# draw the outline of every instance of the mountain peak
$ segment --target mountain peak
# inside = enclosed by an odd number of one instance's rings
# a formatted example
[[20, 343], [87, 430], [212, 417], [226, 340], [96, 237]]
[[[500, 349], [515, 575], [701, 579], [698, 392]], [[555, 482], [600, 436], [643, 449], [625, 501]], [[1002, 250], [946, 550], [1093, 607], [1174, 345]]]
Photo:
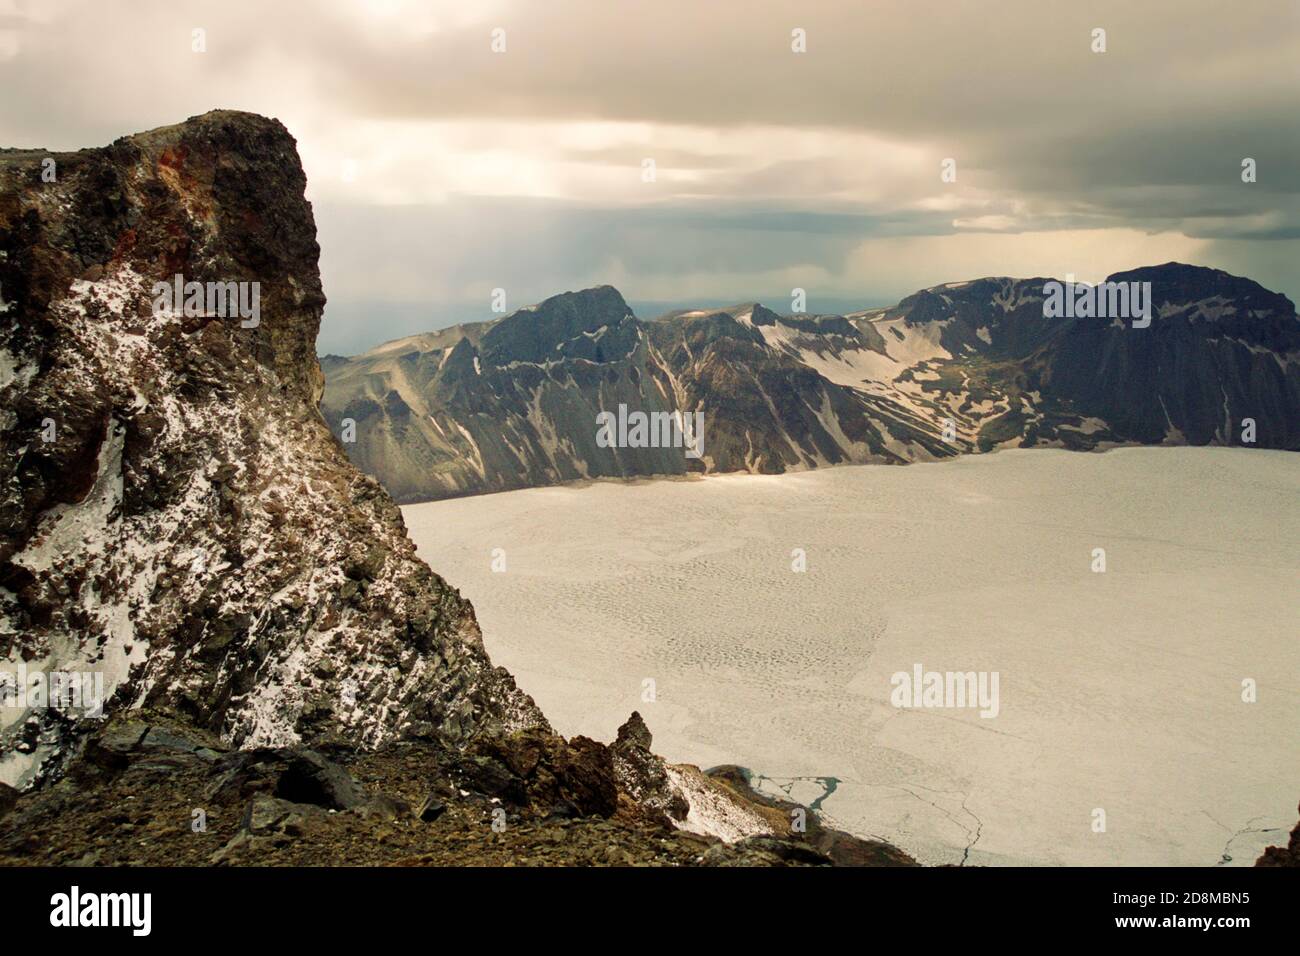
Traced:
[[552, 314], [562, 312], [601, 317], [617, 312], [621, 315], [632, 313], [630, 308], [621, 294], [614, 286], [606, 284], [573, 291], [568, 291], [551, 296], [538, 303], [520, 309], [511, 314], [534, 313]]
[[566, 343], [583, 336], [589, 340], [608, 334], [609, 330], [635, 326], [635, 316], [621, 294], [613, 286], [603, 285], [586, 289], [561, 293], [507, 315], [492, 326], [483, 336], [480, 348], [482, 359], [492, 365], [506, 365], [516, 361], [540, 363], [559, 357]]
[[1179, 304], [1217, 300], [1234, 302], [1236, 312], [1243, 317], [1267, 314], [1278, 314], [1284, 317], [1297, 315], [1295, 305], [1287, 296], [1267, 289], [1254, 280], [1214, 268], [1171, 261], [1160, 265], [1146, 266], [1115, 273], [1107, 277], [1107, 282], [1151, 282], [1155, 301]]

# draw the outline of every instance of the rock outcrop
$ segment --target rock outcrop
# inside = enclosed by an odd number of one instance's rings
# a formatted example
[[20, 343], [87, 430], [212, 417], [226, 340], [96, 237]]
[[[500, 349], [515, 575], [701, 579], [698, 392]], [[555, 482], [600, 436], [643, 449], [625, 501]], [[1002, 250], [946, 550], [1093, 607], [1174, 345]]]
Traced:
[[[280, 746], [333, 736], [372, 746], [399, 735], [438, 734], [458, 742], [481, 731], [548, 726], [535, 705], [485, 654], [472, 606], [416, 558], [398, 510], [376, 482], [351, 465], [318, 414], [323, 380], [313, 350], [323, 306], [314, 223], [294, 140], [279, 122], [243, 113], [216, 112], [97, 148], [68, 154], [0, 152], [0, 649], [10, 663], [34, 671], [102, 672], [110, 710], [141, 705], [165, 709], [238, 745]], [[57, 708], [25, 711], [5, 709], [0, 780], [25, 784], [58, 765], [75, 722]], [[259, 315], [250, 318], [211, 301], [161, 310], [154, 284], [183, 282], [246, 283], [246, 303], [257, 289]]]
[[[61, 779], [19, 795], [0, 788], [0, 865], [531, 865], [744, 866], [906, 865], [907, 855], [840, 833], [838, 845], [828, 847], [819, 823], [804, 834], [790, 830], [784, 811], [771, 814], [771, 825], [732, 841], [668, 824], [655, 806], [639, 802], [622, 789], [613, 747], [579, 737], [570, 741], [534, 728], [506, 734], [481, 734], [464, 750], [435, 739], [392, 740], [372, 749], [325, 742], [319, 751], [299, 745], [232, 749], [218, 737], [145, 708], [116, 715], [94, 730]], [[709, 785], [718, 799], [733, 800], [750, 815], [766, 810], [718, 783]]]
[[[1110, 276], [1117, 283], [1150, 283], [1150, 326], [1112, 317], [1048, 316], [1043, 299], [1049, 279], [981, 279], [922, 290], [890, 308], [837, 316], [781, 316], [759, 304], [673, 313], [648, 322], [638, 319], [610, 286], [564, 294], [491, 322], [471, 324], [391, 342], [352, 358], [326, 357], [323, 413], [353, 459], [403, 503], [589, 478], [729, 472], [775, 473], [843, 463], [905, 463], [1010, 447], [1101, 449], [1122, 444], [1211, 444], [1297, 450], [1300, 442], [1300, 323], [1290, 299], [1223, 271], [1171, 263]], [[697, 458], [678, 445], [599, 442], [597, 416], [620, 408], [649, 417], [700, 412], [704, 439]]]

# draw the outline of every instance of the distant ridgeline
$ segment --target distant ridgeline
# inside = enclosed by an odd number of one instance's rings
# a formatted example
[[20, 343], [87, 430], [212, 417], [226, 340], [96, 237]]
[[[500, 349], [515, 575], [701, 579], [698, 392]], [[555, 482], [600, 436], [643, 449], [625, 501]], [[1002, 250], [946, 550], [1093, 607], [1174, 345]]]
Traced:
[[467, 324], [388, 343], [356, 357], [325, 357], [324, 416], [355, 463], [378, 478], [398, 501], [409, 502], [591, 478], [745, 471], [770, 474], [842, 463], [902, 463], [1012, 447], [1104, 448], [1119, 444], [1209, 444], [1297, 450], [1300, 446], [1300, 320], [1290, 299], [1223, 271], [1172, 263], [1113, 275], [1098, 286], [1052, 279], [988, 278], [920, 290], [895, 306], [839, 316], [781, 316], [759, 304], [671, 313], [649, 321], [636, 318], [618, 291], [608, 286], [559, 295], [491, 322]]

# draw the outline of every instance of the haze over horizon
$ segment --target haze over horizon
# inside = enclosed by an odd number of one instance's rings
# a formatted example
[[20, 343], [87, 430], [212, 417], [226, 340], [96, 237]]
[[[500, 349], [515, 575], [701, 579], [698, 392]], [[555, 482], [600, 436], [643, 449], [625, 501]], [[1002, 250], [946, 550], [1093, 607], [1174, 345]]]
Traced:
[[[759, 299], [781, 312], [793, 287], [807, 289], [809, 312], [890, 304], [921, 287], [991, 275], [1103, 278], [1109, 273], [1173, 260], [1221, 268], [1300, 300], [1299, 132], [1293, 114], [1300, 81], [1300, 7], [1276, 1], [1233, 7], [1204, 2], [979, 5], [948, 3], [773, 3], [739, 13], [727, 5], [491, 2], [473, 5], [377, 0], [277, 6], [149, 0], [121, 10], [85, 0], [0, 0], [0, 76], [7, 89], [42, 92], [13, 98], [0, 129], [2, 145], [68, 150], [95, 145], [220, 107], [277, 116], [298, 140], [316, 216], [327, 304], [318, 350], [352, 355], [387, 340], [457, 322], [490, 318], [490, 291], [504, 287], [509, 311], [566, 290], [612, 283], [633, 306], [713, 305]], [[1242, 182], [1241, 163], [1257, 162], [1257, 182]], [[804, 30], [806, 53], [792, 51], [792, 30]], [[941, 180], [943, 160], [955, 159], [956, 181]], [[1106, 52], [1092, 51], [1096, 28], [1106, 30]], [[654, 182], [643, 181], [644, 161], [654, 160]], [[504, 30], [504, 51], [492, 50], [496, 29]]]

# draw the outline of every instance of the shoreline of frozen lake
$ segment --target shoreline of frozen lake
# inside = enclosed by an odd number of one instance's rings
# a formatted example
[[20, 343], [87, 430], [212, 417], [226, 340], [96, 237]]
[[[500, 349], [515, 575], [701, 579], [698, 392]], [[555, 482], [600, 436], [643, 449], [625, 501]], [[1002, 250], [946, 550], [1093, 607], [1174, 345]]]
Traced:
[[[1121, 448], [1094, 455], [1037, 448], [902, 467], [866, 466], [785, 474], [550, 487], [407, 506], [402, 509], [421, 556], [474, 603], [492, 660], [509, 668], [561, 732], [609, 740], [630, 711], [639, 709], [654, 734], [656, 751], [673, 762], [742, 764], [767, 777], [764, 786], [812, 803], [845, 830], [888, 839], [927, 863], [1183, 865], [1250, 864], [1263, 846], [1286, 841], [1300, 795], [1300, 642], [1295, 641], [1300, 569], [1300, 455], [1226, 448]], [[891, 674], [926, 670], [998, 673], [999, 708], [991, 720], [968, 708], [899, 708], [891, 705]], [[1257, 682], [1258, 701], [1242, 701], [1244, 679]], [[1105, 548], [1106, 573], [1093, 573], [1095, 548]], [[806, 572], [792, 571], [796, 548], [806, 552]], [[654, 681], [655, 701], [643, 701], [644, 681]]]

